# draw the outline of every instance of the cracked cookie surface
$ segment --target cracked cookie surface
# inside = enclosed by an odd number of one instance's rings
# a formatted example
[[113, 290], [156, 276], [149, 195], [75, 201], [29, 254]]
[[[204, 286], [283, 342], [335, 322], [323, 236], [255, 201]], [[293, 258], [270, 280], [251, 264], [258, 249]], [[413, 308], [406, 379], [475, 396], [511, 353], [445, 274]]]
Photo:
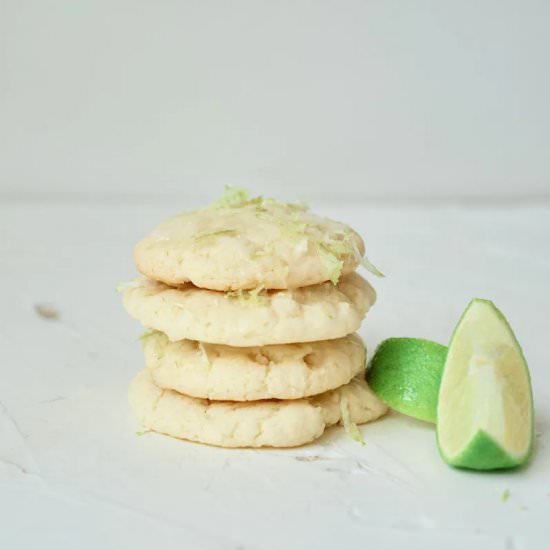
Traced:
[[241, 347], [316, 341], [340, 338], [356, 331], [366, 313], [375, 302], [376, 294], [368, 282], [355, 272], [342, 277], [336, 286], [330, 282], [289, 290], [235, 293], [227, 293], [197, 288], [189, 284], [175, 288], [145, 278], [125, 285], [123, 297], [123, 304], [130, 315], [142, 322], [145, 327], [164, 332], [171, 341], [186, 339]]
[[303, 206], [259, 197], [251, 199], [244, 195], [240, 199], [177, 215], [163, 222], [135, 246], [134, 259], [138, 270], [149, 278], [174, 286], [190, 282], [199, 287], [222, 291], [259, 288], [278, 289], [296, 288], [332, 280], [337, 283], [338, 278], [356, 269], [364, 253], [364, 245], [360, 236], [347, 225], [314, 215]]
[[214, 401], [190, 397], [171, 390], [164, 390], [155, 385], [147, 369], [140, 372], [131, 384], [129, 394], [130, 403], [140, 424], [146, 429], [166, 434], [178, 438], [224, 447], [291, 447], [306, 444], [320, 437], [328, 426], [342, 422], [342, 404], [345, 403], [350, 422], [360, 424], [375, 420], [386, 412], [387, 408], [370, 389], [362, 377], [355, 378], [348, 384], [314, 397], [292, 400], [269, 400], [249, 402]]
[[215, 400], [248, 401], [266, 399], [296, 399], [326, 392], [347, 383], [355, 376], [363, 372], [365, 368], [365, 348], [360, 338], [356, 334], [342, 338], [309, 343], [288, 344], [241, 348], [186, 340], [170, 342], [165, 335], [156, 330], [143, 336], [145, 363], [156, 385], [164, 389], [172, 389], [190, 396]]

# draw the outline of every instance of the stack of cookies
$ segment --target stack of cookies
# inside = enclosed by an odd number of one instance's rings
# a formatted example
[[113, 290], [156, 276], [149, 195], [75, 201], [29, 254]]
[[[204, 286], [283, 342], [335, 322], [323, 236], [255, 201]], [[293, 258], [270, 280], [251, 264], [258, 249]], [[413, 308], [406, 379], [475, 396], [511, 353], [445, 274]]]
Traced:
[[146, 429], [189, 440], [226, 447], [290, 447], [305, 444], [321, 436], [327, 426], [341, 423], [356, 440], [361, 437], [356, 425], [376, 419], [386, 412], [386, 406], [371, 392], [365, 381], [365, 347], [355, 332], [377, 296], [370, 284], [355, 272], [365, 250], [360, 236], [344, 224], [312, 215], [303, 205], [250, 197], [245, 190], [228, 188], [220, 200], [208, 207], [168, 219], [135, 247], [135, 261], [144, 278], [123, 285], [125, 309], [149, 329], [143, 337], [146, 367], [130, 385], [130, 402], [139, 422]]

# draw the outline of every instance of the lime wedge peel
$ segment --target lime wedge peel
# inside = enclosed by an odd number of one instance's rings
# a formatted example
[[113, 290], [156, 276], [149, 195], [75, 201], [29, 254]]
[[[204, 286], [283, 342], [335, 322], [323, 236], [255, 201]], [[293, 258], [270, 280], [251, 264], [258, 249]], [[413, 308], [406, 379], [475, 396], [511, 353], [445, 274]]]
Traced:
[[447, 351], [446, 347], [436, 342], [415, 338], [402, 337], [385, 339], [378, 347], [368, 366], [367, 375], [368, 384], [379, 397], [391, 408], [403, 414], [422, 420], [435, 423], [439, 388]]
[[456, 327], [449, 346], [440, 386], [437, 410], [437, 439], [441, 455], [447, 463], [454, 466], [479, 470], [488, 470], [514, 467], [525, 463], [532, 453], [534, 434], [534, 415], [532, 393], [528, 368], [520, 346], [510, 326], [503, 315], [490, 300], [474, 299], [469, 304]]

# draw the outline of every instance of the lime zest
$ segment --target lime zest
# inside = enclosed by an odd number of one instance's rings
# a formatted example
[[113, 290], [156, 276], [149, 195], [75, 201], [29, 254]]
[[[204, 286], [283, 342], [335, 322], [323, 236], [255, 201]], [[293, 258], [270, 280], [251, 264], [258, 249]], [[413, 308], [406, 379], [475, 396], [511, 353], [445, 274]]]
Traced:
[[372, 274], [376, 276], [377, 277], [384, 278], [385, 274], [380, 271], [367, 257], [368, 256], [363, 256], [360, 261], [360, 265]]
[[151, 336], [157, 333], [158, 332], [153, 329], [146, 329], [142, 335], [138, 337], [138, 340], [142, 342], [143, 343]]
[[385, 277], [384, 273], [383, 273], [370, 261], [366, 255], [361, 255], [357, 246], [356, 242], [351, 239], [351, 235], [350, 231], [343, 231], [343, 242], [349, 242], [355, 259], [361, 266], [372, 274], [376, 276], [381, 278]]
[[257, 306], [261, 305], [266, 302], [265, 301], [265, 297], [261, 293], [265, 290], [264, 286], [261, 285], [255, 289], [249, 291], [249, 297], [250, 305], [253, 306]]
[[292, 239], [298, 237], [303, 237], [306, 233], [308, 227], [307, 223], [295, 219], [285, 220], [284, 219], [279, 221], [281, 235]]
[[340, 405], [341, 417], [344, 428], [349, 437], [363, 446], [365, 442], [359, 429], [356, 423], [352, 421], [349, 409], [349, 404], [347, 396], [344, 393], [340, 398]]
[[509, 489], [505, 489], [501, 495], [500, 500], [502, 501], [500, 502], [505, 502], [509, 499], [510, 495], [510, 493]]
[[211, 368], [212, 364], [209, 358], [208, 354], [204, 345], [202, 342], [198, 342], [198, 347], [205, 363], [206, 368], [209, 369]]
[[352, 238], [352, 233], [348, 230], [341, 230], [332, 235], [328, 234], [321, 240], [316, 242], [317, 248], [327, 268], [329, 274], [329, 278], [335, 285], [339, 281], [344, 264], [344, 261], [351, 253], [359, 264], [361, 259], [356, 245]]
[[331, 253], [340, 258], [349, 254], [350, 252], [350, 248], [344, 240], [334, 239], [333, 237], [327, 236], [321, 242]]
[[245, 295], [243, 290], [241, 289], [237, 289], [239, 290], [227, 291], [224, 296], [228, 299], [238, 299], [241, 304], [245, 301]]
[[169, 341], [167, 337], [164, 333], [149, 328], [139, 339], [142, 343], [144, 350], [146, 349], [155, 356], [157, 361], [161, 361], [165, 354], [167, 345]]
[[145, 434], [150, 432], [152, 430], [145, 430], [143, 431], [136, 431], [135, 434], [137, 436], [141, 436], [145, 435]]
[[309, 210], [309, 206], [305, 202], [301, 201], [295, 202], [287, 202], [279, 201], [273, 198], [264, 198], [260, 196], [252, 200], [251, 202], [255, 202], [260, 208], [265, 210], [271, 206], [287, 209], [294, 211], [295, 215], [305, 211]]
[[243, 206], [249, 202], [250, 192], [246, 188], [226, 185], [222, 194], [211, 206], [214, 208], [237, 208]]
[[325, 266], [328, 278], [334, 285], [337, 285], [343, 268], [344, 262], [335, 254], [322, 242], [317, 242], [316, 245], [317, 250], [320, 257]]
[[357, 262], [365, 269], [369, 272], [377, 277], [384, 278], [385, 274], [378, 269], [369, 259], [366, 255], [361, 255], [357, 247], [356, 243], [352, 241], [351, 244], [354, 256]]
[[301, 201], [296, 203], [286, 202], [282, 202], [272, 198], [266, 198], [259, 196], [251, 198], [250, 193], [246, 188], [226, 185], [222, 194], [219, 199], [214, 202], [210, 207], [213, 208], [239, 208], [247, 206], [254, 206], [257, 215], [266, 214], [270, 207], [274, 207], [286, 209], [296, 212], [302, 212], [307, 211], [309, 207]]
[[196, 234], [192, 237], [195, 242], [199, 242], [205, 240], [222, 236], [235, 236], [238, 234], [236, 230], [230, 229], [226, 229], [222, 230], [200, 233]]
[[261, 306], [265, 304], [266, 300], [265, 296], [262, 294], [265, 290], [265, 286], [260, 286], [251, 290], [246, 290], [240, 289], [233, 291], [229, 291], [225, 293], [225, 297], [229, 299], [237, 299], [240, 305], [248, 307], [257, 307]]

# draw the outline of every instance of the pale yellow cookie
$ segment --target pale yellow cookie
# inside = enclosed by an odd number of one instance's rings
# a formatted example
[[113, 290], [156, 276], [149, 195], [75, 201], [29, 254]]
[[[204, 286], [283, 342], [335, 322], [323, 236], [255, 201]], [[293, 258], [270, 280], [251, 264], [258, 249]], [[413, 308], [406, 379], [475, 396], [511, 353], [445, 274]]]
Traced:
[[248, 401], [266, 399], [296, 399], [322, 393], [345, 384], [365, 369], [365, 348], [360, 338], [356, 334], [339, 339], [308, 343], [288, 344], [243, 348], [203, 343], [191, 340], [172, 342], [162, 333], [155, 331], [143, 337], [146, 364], [156, 385], [164, 389], [172, 389], [190, 396], [215, 400]]
[[376, 292], [358, 273], [351, 273], [341, 278], [339, 284], [325, 283], [292, 290], [228, 293], [202, 289], [187, 284], [177, 289], [146, 279], [124, 285], [123, 303], [129, 314], [143, 323], [147, 327], [164, 332], [171, 341], [186, 339], [236, 346], [258, 346], [270, 344], [317, 341], [342, 337], [356, 331], [369, 308], [375, 302]]
[[286, 401], [271, 400], [246, 402], [212, 401], [190, 397], [171, 390], [164, 390], [155, 385], [147, 369], [138, 374], [130, 386], [129, 399], [135, 414], [143, 428], [163, 433], [175, 437], [223, 447], [292, 447], [308, 443], [321, 436], [326, 427], [344, 421], [358, 424], [372, 421], [385, 413], [387, 408], [368, 387], [363, 377], [357, 378], [345, 386], [314, 397]]
[[328, 281], [338, 282], [339, 276], [356, 270], [364, 253], [364, 244], [359, 235], [344, 224], [313, 215], [301, 206], [263, 198], [249, 199], [241, 189], [235, 196], [229, 195], [219, 204], [188, 213], [181, 214], [165, 221], [135, 247], [134, 256], [139, 271], [149, 278], [174, 286], [189, 282], [199, 287], [222, 291], [255, 288], [279, 289], [296, 288]]

